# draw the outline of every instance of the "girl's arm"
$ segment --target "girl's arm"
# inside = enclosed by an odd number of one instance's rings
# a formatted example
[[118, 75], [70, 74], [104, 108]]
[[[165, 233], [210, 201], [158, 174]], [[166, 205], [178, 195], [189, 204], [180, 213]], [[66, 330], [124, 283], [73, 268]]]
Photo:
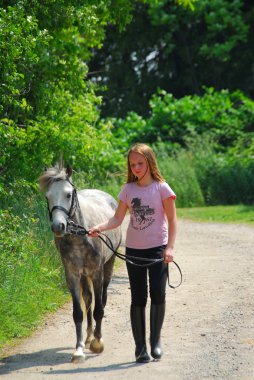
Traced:
[[168, 263], [173, 261], [173, 252], [175, 240], [176, 238], [177, 224], [176, 209], [174, 200], [171, 198], [165, 198], [167, 199], [163, 200], [163, 205], [165, 213], [167, 217], [168, 223], [168, 235], [169, 233], [168, 243], [166, 248], [164, 252], [164, 262]]
[[110, 230], [116, 228], [121, 225], [124, 218], [126, 214], [127, 209], [127, 205], [123, 202], [120, 200], [117, 208], [113, 217], [104, 222], [97, 225], [89, 229], [89, 236], [94, 237], [98, 237], [98, 233], [102, 232], [103, 231]]

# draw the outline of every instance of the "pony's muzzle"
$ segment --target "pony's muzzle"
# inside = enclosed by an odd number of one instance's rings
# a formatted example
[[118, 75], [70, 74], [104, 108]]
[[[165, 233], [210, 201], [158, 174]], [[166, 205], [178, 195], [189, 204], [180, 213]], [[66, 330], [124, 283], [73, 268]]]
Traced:
[[63, 235], [66, 231], [66, 227], [65, 223], [61, 222], [54, 222], [54, 220], [51, 226], [51, 229], [54, 234], [59, 235]]

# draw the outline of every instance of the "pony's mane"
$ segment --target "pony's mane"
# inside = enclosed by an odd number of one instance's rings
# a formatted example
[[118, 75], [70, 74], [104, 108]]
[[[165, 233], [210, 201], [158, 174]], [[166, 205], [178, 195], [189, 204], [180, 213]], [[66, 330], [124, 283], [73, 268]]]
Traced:
[[38, 179], [39, 185], [41, 190], [46, 190], [53, 182], [61, 180], [65, 180], [69, 177], [67, 173], [65, 168], [55, 167], [51, 167], [53, 168], [46, 169], [44, 173], [40, 176], [39, 181]]

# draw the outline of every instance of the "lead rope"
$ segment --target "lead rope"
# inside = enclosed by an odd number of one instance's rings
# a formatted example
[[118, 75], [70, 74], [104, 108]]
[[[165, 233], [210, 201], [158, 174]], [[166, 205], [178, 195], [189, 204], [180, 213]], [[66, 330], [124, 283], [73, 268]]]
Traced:
[[[139, 267], [149, 267], [165, 260], [163, 258], [157, 259], [153, 259], [136, 257], [122, 254], [114, 249], [113, 244], [110, 238], [105, 234], [100, 232], [97, 237], [112, 251], [115, 256], [124, 261], [132, 265]], [[89, 235], [88, 231], [83, 226], [76, 224], [71, 221], [67, 221], [67, 226], [73, 227], [68, 230], [68, 233], [76, 235]], [[168, 286], [173, 289], [178, 288], [182, 283], [183, 275], [182, 277], [182, 272], [178, 264], [174, 260], [173, 263], [177, 268], [180, 274], [180, 282], [176, 285], [171, 285], [170, 283], [169, 268], [169, 264], [167, 264], [167, 270]], [[140, 261], [144, 264], [139, 264], [133, 261], [133, 259], [136, 261]]]

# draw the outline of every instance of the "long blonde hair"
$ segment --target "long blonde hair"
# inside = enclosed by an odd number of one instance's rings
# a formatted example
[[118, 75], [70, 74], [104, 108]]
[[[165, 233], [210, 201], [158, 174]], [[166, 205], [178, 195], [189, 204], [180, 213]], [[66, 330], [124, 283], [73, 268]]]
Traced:
[[133, 174], [131, 170], [129, 158], [131, 153], [138, 153], [143, 156], [146, 160], [148, 164], [150, 171], [151, 177], [156, 181], [160, 182], [164, 182], [165, 181], [160, 172], [155, 155], [153, 151], [148, 145], [141, 143], [137, 143], [129, 150], [127, 158], [127, 166], [128, 170], [127, 175], [127, 183], [135, 182], [137, 181], [137, 177]]

